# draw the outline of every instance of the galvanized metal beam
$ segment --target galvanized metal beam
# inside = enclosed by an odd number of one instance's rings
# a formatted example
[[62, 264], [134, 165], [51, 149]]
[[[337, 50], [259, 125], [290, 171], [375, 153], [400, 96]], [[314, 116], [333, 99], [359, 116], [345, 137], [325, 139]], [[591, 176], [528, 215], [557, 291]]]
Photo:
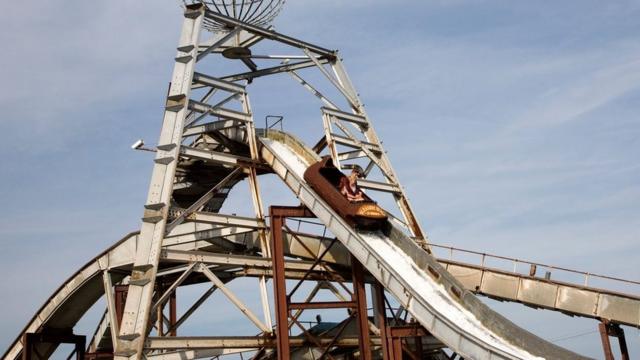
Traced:
[[246, 31], [264, 38], [282, 43], [291, 46], [302, 49], [308, 49], [312, 52], [332, 58], [335, 57], [335, 51], [329, 50], [292, 37], [281, 34], [276, 31], [264, 29], [241, 21], [231, 17], [222, 15], [222, 14], [207, 10], [205, 14], [206, 18], [231, 26], [241, 28]]
[[[316, 66], [315, 62], [310, 60], [305, 60], [303, 61], [295, 62], [262, 69], [254, 71], [239, 73], [222, 77], [223, 80], [235, 82], [245, 80], [251, 81], [254, 79], [265, 76], [286, 72], [298, 70]], [[322, 64], [330, 63], [328, 59], [321, 58], [317, 60]]]
[[225, 186], [242, 172], [242, 169], [239, 167], [232, 171], [215, 185], [208, 191], [204, 194], [196, 201], [186, 209], [180, 213], [180, 215], [171, 222], [167, 227], [166, 232], [169, 233], [177, 226], [184, 221], [185, 218], [190, 215], [194, 212], [202, 208], [206, 203], [210, 201], [213, 197], [221, 188]]
[[230, 40], [234, 39], [240, 32], [241, 30], [240, 28], [236, 28], [231, 31], [223, 36], [218, 40], [201, 51], [199, 51], [197, 56], [196, 61], [199, 61], [206, 56]]
[[197, 211], [187, 216], [187, 220], [202, 223], [246, 228], [255, 229], [265, 228], [264, 220], [255, 218], [227, 215], [223, 215], [216, 213]]
[[183, 145], [180, 148], [180, 156], [189, 158], [202, 160], [213, 163], [231, 166], [249, 166], [254, 162], [249, 158], [241, 156], [229, 154], [230, 153], [201, 149]]
[[215, 106], [195, 100], [191, 99], [189, 102], [189, 109], [197, 113], [206, 114], [224, 119], [247, 122], [252, 120], [251, 115], [243, 112], [227, 109], [222, 108], [218, 106]]
[[113, 294], [113, 287], [111, 279], [111, 276], [108, 271], [104, 270], [103, 273], [103, 284], [105, 293], [105, 297], [107, 304], [107, 310], [104, 319], [108, 320], [108, 324], [110, 331], [113, 349], [117, 349], [117, 340], [119, 332], [119, 326], [117, 318], [115, 302]]
[[190, 126], [186, 128], [183, 134], [184, 137], [195, 136], [204, 134], [210, 132], [223, 130], [239, 126], [239, 122], [232, 120], [221, 120], [202, 124]]
[[246, 92], [245, 86], [234, 82], [227, 81], [202, 73], [194, 72], [193, 79], [194, 84], [199, 84], [222, 90], [229, 92], [238, 94], [242, 94]]
[[114, 357], [119, 360], [130, 359], [140, 359], [150, 317], [150, 309], [153, 295], [160, 250], [165, 233], [165, 228], [182, 138], [182, 131], [188, 109], [186, 100], [190, 95], [196, 55], [202, 22], [204, 18], [204, 5], [200, 5], [186, 7], [184, 21], [166, 107], [148, 194], [142, 226], [133, 269], [131, 275], [130, 286], [120, 330], [118, 350]]
[[223, 281], [219, 278], [205, 266], [201, 265], [198, 267], [198, 271], [203, 273], [234, 305], [262, 331], [269, 334], [272, 330], [259, 320], [240, 299], [236, 297], [234, 293], [225, 285]]

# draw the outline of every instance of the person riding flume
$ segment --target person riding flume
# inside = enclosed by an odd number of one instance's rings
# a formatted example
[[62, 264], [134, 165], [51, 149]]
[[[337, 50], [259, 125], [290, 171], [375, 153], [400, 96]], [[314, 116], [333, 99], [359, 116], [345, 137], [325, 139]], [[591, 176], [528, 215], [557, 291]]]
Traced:
[[358, 187], [357, 182], [357, 178], [361, 177], [361, 171], [356, 167], [354, 167], [349, 175], [341, 178], [340, 181], [339, 187], [341, 194], [345, 196], [348, 200], [352, 202], [356, 202], [365, 201], [362, 190]]
[[346, 165], [352, 170], [348, 176], [334, 165], [331, 156], [326, 156], [308, 167], [304, 174], [304, 180], [317, 195], [349, 225], [360, 230], [380, 230], [386, 234], [390, 230], [387, 213], [370, 198], [368, 194], [359, 189], [357, 182], [358, 175], [363, 174], [362, 168], [357, 165]]

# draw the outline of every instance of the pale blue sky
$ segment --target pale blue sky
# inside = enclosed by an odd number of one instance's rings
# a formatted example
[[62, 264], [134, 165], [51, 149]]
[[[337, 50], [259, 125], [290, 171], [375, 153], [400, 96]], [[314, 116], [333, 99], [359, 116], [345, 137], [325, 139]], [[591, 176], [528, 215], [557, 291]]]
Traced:
[[[327, 1], [289, 0], [275, 24], [279, 31], [331, 48], [338, 48], [418, 215], [433, 242], [472, 249], [636, 280], [640, 279], [640, 139], [640, 3], [636, 1], [536, 1]], [[44, 1], [5, 4], [0, 15], [0, 41], [6, 45], [0, 65], [0, 148], [2, 152], [0, 185], [0, 270], [8, 275], [1, 278], [0, 347], [3, 351], [42, 302], [75, 270], [126, 233], [137, 228], [149, 178], [151, 157], [130, 151], [129, 144], [141, 137], [154, 144], [158, 131], [180, 25], [180, 10], [174, 1], [59, 1]], [[279, 99], [290, 98], [289, 104], [275, 103], [267, 87], [256, 82], [252, 101], [258, 120], [266, 114], [285, 114], [285, 126], [293, 130], [321, 124], [317, 104], [289, 96], [299, 89], [287, 78], [274, 84]], [[595, 322], [508, 304], [495, 304], [498, 309], [549, 340], [597, 328]], [[594, 333], [558, 343], [594, 357], [601, 357], [598, 335]], [[640, 332], [626, 328], [633, 357], [640, 353]]]

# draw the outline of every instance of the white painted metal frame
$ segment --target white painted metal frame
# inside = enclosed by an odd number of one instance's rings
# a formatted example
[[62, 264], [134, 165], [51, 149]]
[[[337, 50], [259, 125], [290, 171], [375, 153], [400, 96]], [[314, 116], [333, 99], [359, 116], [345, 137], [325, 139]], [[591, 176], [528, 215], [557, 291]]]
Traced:
[[[78, 289], [96, 276], [102, 283], [107, 302], [107, 310], [93, 341], [94, 346], [109, 328], [118, 359], [138, 359], [144, 356], [167, 359], [212, 356], [227, 352], [212, 348], [225, 345], [224, 339], [202, 339], [203, 349], [189, 350], [190, 338], [147, 338], [150, 332], [149, 321], [154, 316], [163, 322], [162, 307], [168, 296], [194, 272], [203, 273], [213, 284], [182, 316], [173, 327], [178, 329], [215, 290], [220, 290], [265, 334], [271, 332], [272, 322], [267, 299], [266, 278], [270, 253], [257, 173], [257, 168], [264, 168], [263, 157], [312, 211], [317, 214], [362, 262], [368, 265], [374, 275], [388, 274], [383, 283], [419, 320], [432, 315], [432, 329], [439, 327], [452, 332], [451, 338], [444, 339], [454, 348], [463, 347], [472, 355], [477, 342], [434, 314], [427, 301], [411, 295], [410, 286], [387, 266], [381, 266], [378, 259], [366, 252], [366, 244], [319, 199], [313, 197], [306, 185], [274, 157], [274, 152], [265, 147], [261, 156], [246, 85], [259, 77], [287, 73], [322, 102], [322, 117], [327, 145], [336, 164], [344, 169], [355, 159], [368, 159], [367, 174], [376, 166], [384, 176], [384, 182], [363, 180], [359, 183], [364, 188], [393, 194], [404, 220], [398, 219], [423, 249], [428, 249], [426, 239], [386, 154], [337, 53], [278, 33], [270, 29], [263, 29], [194, 6], [187, 8], [169, 92], [140, 234], [131, 236], [114, 249], [86, 267], [52, 298], [48, 304], [28, 326], [24, 332], [34, 332]], [[280, 64], [230, 75], [216, 77], [196, 71], [196, 65], [232, 46], [249, 47], [265, 40], [277, 42], [299, 50], [304, 55], [252, 55], [250, 60], [283, 60]], [[186, 186], [176, 168], [180, 159], [200, 159], [229, 170], [228, 176], [188, 208], [182, 209], [172, 204], [172, 192], [180, 186]], [[216, 191], [234, 186], [240, 176], [247, 176], [255, 214], [254, 219], [204, 211], [203, 206]], [[241, 265], [253, 265], [244, 275], [258, 276], [264, 320], [250, 312], [243, 303], [224, 283], [236, 276], [233, 269]], [[210, 131], [243, 131], [250, 156], [235, 154], [232, 149], [222, 152], [197, 147], [195, 142], [184, 142], [204, 138]], [[133, 260], [132, 275], [122, 282], [130, 285], [122, 326], [118, 329], [113, 300], [113, 283], [123, 278], [110, 273], [111, 269], [130, 266]], [[348, 107], [342, 108], [303, 79], [298, 70], [316, 68], [346, 101]], [[203, 255], [196, 250], [206, 247], [242, 243], [250, 242], [262, 258], [220, 254]], [[234, 29], [230, 33], [200, 42], [200, 32], [205, 18], [223, 23]], [[154, 284], [157, 276], [180, 275], [163, 294], [155, 293]], [[181, 263], [179, 267], [157, 272], [160, 261]], [[235, 346], [253, 348], [261, 341], [237, 339]], [[6, 359], [16, 360], [21, 348], [17, 342], [8, 351]], [[209, 88], [208, 94], [198, 100], [191, 99], [191, 90]], [[288, 272], [304, 270], [307, 265], [302, 263], [287, 263]], [[209, 102], [219, 91], [229, 94], [217, 103]], [[232, 110], [226, 106], [237, 100], [243, 110]], [[165, 350], [172, 347], [186, 349], [179, 352], [147, 352]], [[492, 358], [509, 358], [499, 352], [490, 350]], [[339, 152], [337, 145], [351, 147], [350, 151]], [[414, 242], [404, 244], [419, 253]]]
[[[200, 34], [206, 9], [202, 6], [193, 5], [187, 7], [173, 75], [166, 106], [165, 115], [149, 191], [136, 259], [129, 283], [130, 287], [127, 298], [121, 329], [114, 348], [116, 357], [120, 359], [138, 359], [142, 357], [145, 337], [152, 330], [148, 326], [151, 313], [157, 312], [158, 321], [163, 322], [162, 308], [166, 299], [190, 274], [194, 267], [189, 267], [167, 291], [152, 304], [155, 280], [159, 263], [159, 251], [170, 232], [184, 221], [228, 225], [241, 225], [238, 217], [207, 213], [200, 210], [211, 198], [239, 174], [241, 168], [247, 176], [255, 212], [255, 220], [246, 219], [249, 228], [258, 231], [263, 256], [269, 255], [264, 224], [263, 206], [259, 191], [256, 167], [260, 162], [251, 109], [248, 96], [243, 85], [195, 72], [195, 65], [231, 42], [237, 46], [242, 41], [257, 42], [255, 38], [242, 39], [239, 27], [224, 35], [216, 37], [207, 45], [201, 45]], [[208, 163], [237, 168], [186, 209], [174, 209], [172, 201], [173, 184], [184, 184], [175, 169], [180, 158], [204, 160]], [[244, 134], [250, 153], [250, 158], [239, 156], [231, 149], [227, 152], [213, 151], [181, 144], [184, 137], [204, 136], [208, 131], [237, 129], [234, 134]], [[271, 317], [267, 294], [266, 278], [261, 276], [259, 285], [265, 322], [259, 322], [260, 330], [271, 333]], [[190, 98], [191, 90], [198, 87], [210, 87], [208, 93], [199, 101]], [[212, 105], [207, 103], [215, 93], [220, 91], [231, 93], [224, 100]], [[232, 100], [240, 101], [242, 111], [232, 110], [225, 107]], [[217, 121], [205, 125], [199, 122], [209, 116], [218, 117]], [[207, 270], [201, 270], [207, 277], [220, 280]], [[230, 291], [223, 289], [224, 293], [234, 299]], [[178, 216], [170, 221], [171, 214]]]
[[130, 282], [129, 290], [115, 352], [115, 359], [137, 359], [141, 358], [150, 316], [150, 309], [154, 291], [155, 279], [162, 242], [164, 238], [169, 206], [171, 199], [176, 169], [182, 143], [182, 133], [187, 113], [195, 62], [204, 14], [204, 6], [187, 8], [179, 44], [160, 137], [141, 229], [140, 238]]

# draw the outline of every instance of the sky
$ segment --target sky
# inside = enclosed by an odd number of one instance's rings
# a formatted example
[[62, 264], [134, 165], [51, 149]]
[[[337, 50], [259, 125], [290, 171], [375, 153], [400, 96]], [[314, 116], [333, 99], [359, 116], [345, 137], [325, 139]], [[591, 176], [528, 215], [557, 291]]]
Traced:
[[[432, 242], [640, 281], [640, 125], [640, 2], [636, 1], [387, 1], [289, 0], [274, 24], [278, 31], [339, 51], [421, 223]], [[6, 4], [0, 15], [0, 41], [6, 45], [0, 62], [0, 151], [5, 154], [0, 161], [0, 270], [7, 275], [0, 279], [0, 348], [4, 350], [40, 305], [71, 274], [98, 253], [138, 227], [152, 166], [150, 155], [132, 151], [129, 146], [140, 137], [153, 144], [158, 135], [167, 85], [180, 29], [181, 11], [176, 1], [43, 1]], [[602, 357], [595, 321], [486, 300], [491, 306], [539, 335], [587, 355]], [[286, 76], [272, 85], [254, 84], [250, 90], [257, 123], [268, 114], [285, 115], [285, 127], [294, 131], [321, 127], [318, 105]], [[625, 328], [632, 355], [640, 353], [639, 329]], [[230, 199], [229, 209], [242, 201]], [[266, 179], [266, 188], [277, 187]]]

